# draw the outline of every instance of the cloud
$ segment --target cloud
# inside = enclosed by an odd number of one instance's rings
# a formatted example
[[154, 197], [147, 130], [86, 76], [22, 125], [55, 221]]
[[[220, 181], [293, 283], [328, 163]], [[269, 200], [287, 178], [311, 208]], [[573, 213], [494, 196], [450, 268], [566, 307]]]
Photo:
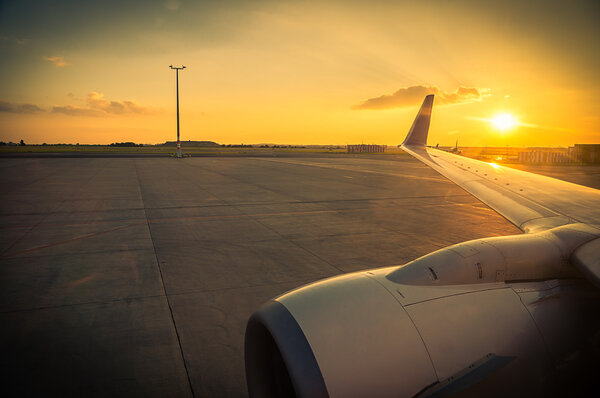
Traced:
[[64, 56], [51, 56], [49, 57], [41, 57], [45, 60], [52, 63], [53, 64], [57, 67], [63, 67], [71, 65], [64, 59]]
[[426, 86], [418, 85], [400, 89], [391, 95], [382, 95], [378, 97], [368, 99], [360, 104], [354, 106], [353, 109], [385, 109], [406, 107], [420, 104], [425, 96], [431, 94], [436, 94], [436, 103], [441, 105], [450, 104], [454, 104], [478, 101], [488, 95], [489, 90], [471, 87], [467, 87], [459, 86], [457, 90], [453, 92], [449, 92], [443, 91], [434, 86]]
[[471, 87], [467, 87], [459, 86], [457, 90], [452, 93], [441, 91], [439, 91], [436, 99], [439, 104], [454, 104], [471, 102], [476, 101], [481, 101], [485, 97], [489, 96], [489, 89], [480, 89]]
[[103, 94], [96, 92], [90, 92], [86, 97], [87, 106], [68, 105], [62, 106], [55, 106], [51, 109], [53, 113], [61, 113], [72, 116], [99, 116], [114, 115], [137, 114], [151, 114], [156, 113], [156, 109], [142, 106], [135, 101], [131, 100], [109, 100], [105, 99]]
[[31, 114], [35, 113], [44, 112], [45, 110], [33, 104], [16, 104], [6, 101], [0, 100], [0, 112], [14, 113], [25, 114]]
[[67, 105], [63, 106], [53, 106], [52, 111], [54, 113], [60, 113], [65, 114], [71, 116], [102, 116], [102, 113], [90, 108], [87, 108], [74, 105]]
[[87, 100], [89, 107], [96, 110], [111, 114], [145, 114], [154, 113], [154, 110], [140, 105], [136, 102], [131, 100], [118, 101], [114, 100], [105, 100], [103, 94], [95, 92], [90, 92], [88, 95]]

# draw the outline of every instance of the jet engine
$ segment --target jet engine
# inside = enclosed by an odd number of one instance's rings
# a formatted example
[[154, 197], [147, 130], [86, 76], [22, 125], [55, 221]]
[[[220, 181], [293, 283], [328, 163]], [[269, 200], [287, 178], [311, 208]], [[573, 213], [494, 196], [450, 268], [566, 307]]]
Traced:
[[246, 375], [250, 397], [400, 397], [553, 395], [566, 387], [570, 393], [579, 386], [589, 387], [598, 369], [597, 360], [600, 341], [598, 307], [600, 298], [596, 287], [589, 283], [571, 263], [571, 258], [578, 248], [592, 242], [598, 243], [596, 230], [580, 223], [542, 232], [508, 237], [486, 238], [454, 245], [425, 256], [405, 265], [347, 274], [310, 284], [274, 298], [253, 314], [248, 322], [245, 339]]

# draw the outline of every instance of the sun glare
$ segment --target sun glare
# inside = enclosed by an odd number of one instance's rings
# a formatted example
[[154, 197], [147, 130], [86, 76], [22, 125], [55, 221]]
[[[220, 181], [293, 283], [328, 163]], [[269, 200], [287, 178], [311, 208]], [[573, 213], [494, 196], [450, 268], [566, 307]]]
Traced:
[[509, 130], [513, 128], [518, 125], [517, 119], [513, 116], [509, 114], [499, 114], [490, 119], [490, 121], [495, 128], [501, 131]]

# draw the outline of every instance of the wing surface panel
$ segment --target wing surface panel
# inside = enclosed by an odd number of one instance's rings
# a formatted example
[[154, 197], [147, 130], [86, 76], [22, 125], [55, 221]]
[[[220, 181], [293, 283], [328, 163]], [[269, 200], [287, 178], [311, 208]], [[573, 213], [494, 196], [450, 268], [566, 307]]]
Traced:
[[403, 149], [469, 192], [525, 232], [537, 231], [575, 222], [582, 222], [590, 224], [600, 224], [600, 190], [586, 187], [556, 179], [477, 160], [422, 146], [403, 146]]

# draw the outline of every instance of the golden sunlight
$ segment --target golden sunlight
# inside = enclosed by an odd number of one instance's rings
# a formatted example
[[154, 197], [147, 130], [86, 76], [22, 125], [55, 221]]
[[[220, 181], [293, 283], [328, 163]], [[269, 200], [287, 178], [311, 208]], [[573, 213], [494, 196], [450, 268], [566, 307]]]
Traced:
[[490, 119], [490, 121], [495, 128], [503, 132], [509, 130], [513, 128], [519, 124], [518, 120], [513, 116], [509, 114], [499, 114]]

